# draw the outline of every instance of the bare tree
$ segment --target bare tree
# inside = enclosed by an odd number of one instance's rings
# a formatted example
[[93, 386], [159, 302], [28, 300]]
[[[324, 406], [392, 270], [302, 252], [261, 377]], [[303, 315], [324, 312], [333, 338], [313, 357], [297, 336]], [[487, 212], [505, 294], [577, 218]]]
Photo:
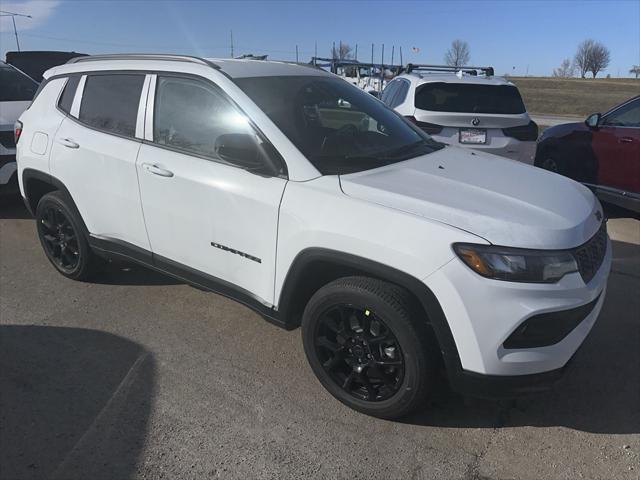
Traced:
[[344, 60], [353, 58], [352, 52], [353, 50], [351, 46], [345, 43], [340, 42], [339, 46], [337, 48], [336, 46], [332, 47], [332, 58], [335, 60]]
[[445, 55], [444, 59], [447, 65], [452, 66], [458, 68], [468, 63], [470, 59], [470, 50], [469, 46], [467, 42], [462, 40], [457, 39], [452, 42], [451, 46]]
[[570, 59], [564, 59], [561, 64], [559, 68], [553, 70], [553, 77], [564, 78], [569, 78], [574, 76], [575, 71], [575, 67], [572, 63]]
[[640, 65], [634, 65], [629, 71], [630, 74], [634, 74], [636, 79], [638, 79], [640, 75]]
[[595, 41], [591, 39], [587, 39], [580, 43], [574, 58], [574, 63], [580, 74], [581, 78], [585, 78], [586, 74], [589, 70], [590, 53], [593, 48]]
[[600, 71], [605, 70], [608, 66], [610, 62], [610, 50], [605, 46], [597, 41], [591, 50], [589, 58], [589, 71], [593, 74], [593, 78], [596, 78], [596, 76]]
[[582, 78], [585, 78], [587, 72], [591, 72], [594, 79], [600, 71], [606, 69], [610, 62], [610, 52], [608, 48], [601, 43], [592, 39], [588, 39], [579, 44], [574, 60], [576, 66], [580, 72]]

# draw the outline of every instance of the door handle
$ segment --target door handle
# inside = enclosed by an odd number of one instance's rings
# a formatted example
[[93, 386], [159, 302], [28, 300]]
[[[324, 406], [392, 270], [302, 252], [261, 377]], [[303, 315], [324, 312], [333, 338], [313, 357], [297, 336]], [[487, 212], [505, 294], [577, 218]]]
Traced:
[[143, 163], [142, 165], [145, 170], [153, 174], [164, 177], [173, 177], [174, 173], [170, 171], [149, 163]]
[[632, 143], [633, 141], [634, 140], [630, 137], [621, 137], [619, 140], [620, 143]]
[[59, 138], [58, 141], [60, 144], [68, 148], [76, 149], [79, 148], [79, 144], [69, 138]]

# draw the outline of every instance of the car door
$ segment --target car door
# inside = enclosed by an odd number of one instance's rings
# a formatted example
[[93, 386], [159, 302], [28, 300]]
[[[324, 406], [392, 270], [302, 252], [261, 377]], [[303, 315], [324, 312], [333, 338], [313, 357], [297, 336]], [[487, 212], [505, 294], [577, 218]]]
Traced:
[[[143, 210], [154, 259], [158, 267], [197, 281], [210, 282], [204, 285], [219, 290], [231, 288], [256, 298], [264, 304], [272, 304], [279, 205], [287, 182], [283, 163], [273, 149], [223, 91], [208, 80], [192, 77], [159, 74], [151, 83], [145, 128], [146, 143], [141, 148], [137, 163]], [[259, 154], [254, 164], [244, 164], [236, 160], [236, 153], [246, 147], [248, 141]]]
[[605, 115], [596, 129], [593, 129], [592, 146], [598, 162], [598, 185], [628, 192], [640, 192], [640, 98], [627, 103]]
[[76, 82], [77, 78], [71, 77], [66, 87], [78, 86], [71, 108], [65, 108], [70, 96], [63, 90], [58, 108], [67, 114], [56, 133], [52, 148], [51, 161], [52, 175], [63, 182], [75, 202], [89, 231], [93, 236], [108, 240], [124, 242], [149, 250], [149, 244], [142, 215], [137, 178], [136, 161], [142, 138], [136, 138], [139, 108], [145, 82], [145, 73], [129, 73], [125, 74], [96, 72], [82, 77]]

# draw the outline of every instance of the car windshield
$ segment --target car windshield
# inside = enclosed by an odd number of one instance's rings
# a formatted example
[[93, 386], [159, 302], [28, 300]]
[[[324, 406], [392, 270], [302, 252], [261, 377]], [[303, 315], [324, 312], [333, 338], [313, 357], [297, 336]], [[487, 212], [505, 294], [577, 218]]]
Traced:
[[343, 174], [366, 170], [401, 161], [435, 151], [444, 146], [412, 126], [398, 115], [372, 96], [350, 85], [342, 79], [318, 76], [271, 76], [234, 79], [237, 84], [270, 118], [279, 128], [322, 174]]
[[454, 83], [433, 82], [424, 84], [417, 89], [415, 97], [415, 107], [422, 110], [442, 112], [505, 114], [520, 114], [525, 112], [525, 107], [519, 92], [515, 86], [505, 85], [485, 85]]
[[31, 101], [38, 87], [37, 83], [26, 75], [15, 69], [5, 64], [0, 64], [0, 101]]

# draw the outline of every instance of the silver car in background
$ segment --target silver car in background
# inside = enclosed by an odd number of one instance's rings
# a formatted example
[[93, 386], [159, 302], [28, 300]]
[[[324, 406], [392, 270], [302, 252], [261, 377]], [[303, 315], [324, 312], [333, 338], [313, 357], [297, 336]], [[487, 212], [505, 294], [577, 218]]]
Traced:
[[440, 142], [479, 150], [533, 165], [538, 128], [529, 116], [517, 87], [505, 78], [495, 77], [492, 67], [452, 67], [408, 64], [404, 72], [388, 84], [382, 93], [381, 100]]
[[16, 68], [0, 60], [0, 193], [17, 192], [16, 163], [16, 152], [14, 134], [14, 125], [19, 116], [28, 108], [38, 88], [38, 83]]

